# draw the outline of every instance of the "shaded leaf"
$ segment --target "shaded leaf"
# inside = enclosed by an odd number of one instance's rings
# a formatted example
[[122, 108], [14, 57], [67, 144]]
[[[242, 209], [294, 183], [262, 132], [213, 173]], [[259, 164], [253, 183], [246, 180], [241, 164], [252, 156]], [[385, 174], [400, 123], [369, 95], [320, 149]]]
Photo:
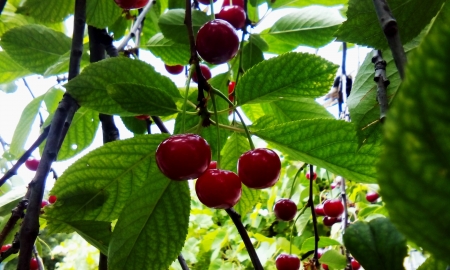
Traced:
[[17, 8], [17, 13], [22, 14], [33, 17], [39, 22], [61, 22], [73, 12], [75, 4], [75, 0], [68, 0], [64, 1], [56, 0], [47, 0], [44, 5], [41, 0], [26, 0], [22, 7]]
[[113, 24], [121, 14], [122, 10], [114, 1], [96, 0], [90, 0], [86, 2], [86, 24], [94, 26], [98, 28], [105, 28], [108, 26]]
[[336, 5], [345, 4], [349, 1], [346, 0], [276, 0], [271, 4], [272, 9], [276, 9], [284, 7], [302, 7], [312, 5], [317, 5], [332, 6]]
[[130, 131], [136, 134], [143, 134], [147, 132], [147, 126], [146, 121], [141, 120], [137, 119], [134, 117], [121, 117], [122, 120], [126, 128]]
[[28, 70], [23, 67], [15, 62], [6, 52], [2, 51], [0, 53], [0, 84], [3, 84], [15, 81], [15, 80], [25, 76], [31, 74]]
[[[186, 24], [184, 24], [185, 10], [183, 9], [171, 9], [165, 13], [160, 16], [158, 23], [160, 29], [162, 33], [165, 37], [174, 41], [188, 45], [189, 43]], [[194, 35], [195, 37], [200, 27], [210, 20], [210, 17], [206, 13], [196, 10], [192, 10], [192, 23]]]
[[175, 43], [174, 41], [167, 39], [160, 33], [158, 33], [149, 40], [146, 46], [156, 57], [160, 57], [165, 64], [172, 65], [186, 65], [189, 63], [190, 53], [190, 49], [188, 44]]
[[340, 253], [339, 251], [332, 249], [325, 252], [320, 259], [319, 258], [320, 263], [326, 264], [330, 267], [338, 269], [344, 269], [347, 264], [347, 260], [345, 256]]
[[242, 52], [242, 68], [246, 71], [255, 65], [263, 61], [264, 59], [263, 53], [258, 46], [250, 42], [245, 45], [244, 46]]
[[[335, 240], [328, 237], [322, 236], [320, 236], [320, 241], [319, 239], [318, 246], [319, 248], [323, 248], [328, 246], [337, 245], [341, 245], [341, 243]], [[304, 252], [310, 251], [315, 249], [315, 237], [310, 237], [303, 242], [301, 250]]]

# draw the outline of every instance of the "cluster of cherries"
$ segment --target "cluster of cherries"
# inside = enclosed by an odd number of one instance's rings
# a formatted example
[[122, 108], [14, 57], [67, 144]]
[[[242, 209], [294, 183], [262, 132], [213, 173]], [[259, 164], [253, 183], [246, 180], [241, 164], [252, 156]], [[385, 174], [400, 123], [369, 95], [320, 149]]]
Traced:
[[170, 137], [161, 142], [156, 151], [156, 162], [161, 172], [170, 179], [177, 181], [196, 179], [195, 189], [198, 197], [201, 202], [208, 207], [219, 209], [227, 209], [233, 207], [239, 201], [242, 191], [242, 183], [250, 188], [259, 189], [267, 188], [273, 186], [279, 179], [281, 168], [281, 162], [279, 156], [272, 150], [264, 148], [259, 148], [248, 151], [240, 156], [237, 166], [237, 174], [231, 171], [217, 169], [217, 164], [215, 161], [211, 162], [211, 150], [209, 144], [201, 136], [193, 134], [178, 134]]
[[[38, 261], [34, 256], [30, 261], [30, 270], [37, 270], [39, 269], [39, 265]], [[13, 246], [10, 244], [6, 244], [1, 247], [0, 252], [1, 253], [5, 252], [11, 248]]]

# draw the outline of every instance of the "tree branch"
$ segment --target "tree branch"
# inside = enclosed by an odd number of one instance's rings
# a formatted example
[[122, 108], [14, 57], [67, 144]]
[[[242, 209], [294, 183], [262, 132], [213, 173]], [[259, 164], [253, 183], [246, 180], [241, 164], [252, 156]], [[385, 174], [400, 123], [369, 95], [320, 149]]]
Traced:
[[316, 267], [319, 267], [320, 265], [318, 257], [318, 243], [320, 239], [317, 226], [317, 219], [315, 211], [315, 208], [313, 200], [313, 186], [314, 176], [313, 178], [314, 173], [313, 169], [313, 165], [310, 164], [310, 183], [309, 192], [308, 205], [310, 206], [311, 210], [313, 223], [315, 240], [314, 256], [314, 260]]
[[170, 133], [166, 127], [165, 126], [162, 120], [157, 116], [151, 116], [152, 119], [158, 127], [162, 133], [165, 133], [170, 134]]
[[11, 212], [12, 212], [11, 216], [2, 230], [0, 234], [0, 246], [3, 246], [5, 239], [14, 228], [18, 220], [23, 217], [24, 213], [24, 211], [27, 207], [28, 201], [27, 199], [23, 198], [18, 204]]
[[180, 252], [180, 255], [178, 256], [178, 260], [182, 269], [183, 270], [189, 270], [189, 268], [184, 258]]
[[4, 8], [6, 4], [7, 0], [0, 0], [0, 15], [1, 15]]
[[380, 50], [375, 50], [372, 59], [373, 64], [374, 63], [375, 67], [375, 71], [374, 80], [377, 84], [377, 100], [380, 106], [380, 120], [383, 124], [388, 110], [388, 102], [387, 91], [386, 89], [390, 82], [386, 74], [386, 61], [382, 59], [382, 54]]
[[104, 254], [101, 252], [100, 251], [99, 258], [99, 263], [98, 270], [108, 270], [108, 266], [107, 261], [108, 257]]
[[[345, 234], [345, 231], [348, 226], [348, 210], [347, 205], [346, 186], [345, 180], [343, 177], [341, 181], [341, 187], [340, 185], [341, 191], [341, 196], [343, 203], [344, 207], [344, 211], [342, 221], [343, 219], [342, 226], [342, 234]], [[347, 260], [347, 266], [350, 266], [351, 268], [351, 259], [349, 251], [344, 247]]]
[[1, 186], [12, 176], [17, 174], [17, 171], [22, 164], [26, 162], [31, 155], [34, 150], [39, 147], [42, 142], [46, 139], [49, 133], [50, 127], [50, 125], [45, 128], [38, 138], [31, 146], [18, 160], [4, 175], [0, 179], [0, 186]]
[[405, 66], [407, 59], [400, 37], [397, 23], [386, 1], [387, 0], [373, 0], [374, 6], [382, 29], [386, 37], [394, 59], [395, 63], [400, 75], [402, 81], [404, 77], [404, 72]]
[[244, 226], [241, 221], [240, 216], [233, 208], [228, 208], [230, 209], [225, 209], [225, 210], [231, 218], [235, 225], [245, 245], [255, 270], [262, 270], [264, 269], [261, 263], [252, 243]]
[[0, 255], [0, 263], [8, 257], [13, 254], [17, 254], [18, 253], [20, 248], [19, 233], [16, 233], [14, 239], [12, 243], [12, 245], [9, 249], [4, 252], [3, 251]]
[[[136, 35], [136, 31], [141, 27], [141, 24], [145, 17], [152, 7], [156, 2], [157, 1], [150, 1], [143, 9], [142, 11], [137, 18], [132, 28], [125, 38], [124, 38], [120, 44], [117, 48], [118, 51], [123, 51], [125, 47], [131, 38], [132, 38]], [[137, 46], [139, 45], [138, 43]]]
[[[17, 268], [19, 270], [28, 270], [30, 267], [30, 261], [35, 240], [39, 232], [39, 220], [40, 208], [47, 176], [48, 176], [52, 162], [56, 159], [62, 140], [64, 124], [67, 120], [70, 123], [76, 110], [78, 109], [78, 104], [69, 94], [65, 94], [56, 111], [49, 131], [47, 142], [44, 148], [43, 155], [35, 175], [29, 186], [27, 194], [29, 201], [26, 214], [20, 230], [20, 247], [19, 262]], [[74, 25], [70, 63], [69, 61], [69, 80], [73, 78], [79, 74], [81, 58], [83, 50], [83, 41], [85, 25], [86, 9], [86, 0], [76, 0], [75, 4]]]

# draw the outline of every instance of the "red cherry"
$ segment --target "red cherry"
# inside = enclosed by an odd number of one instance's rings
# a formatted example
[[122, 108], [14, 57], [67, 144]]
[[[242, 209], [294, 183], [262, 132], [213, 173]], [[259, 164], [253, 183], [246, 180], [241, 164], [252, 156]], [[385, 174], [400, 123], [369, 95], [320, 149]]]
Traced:
[[368, 192], [366, 195], [366, 200], [372, 203], [376, 201], [379, 198], [379, 194], [375, 192]]
[[359, 262], [352, 258], [351, 261], [351, 265], [353, 270], [359, 270], [361, 265], [360, 264]]
[[219, 209], [227, 209], [233, 207], [240, 199], [242, 191], [242, 185], [240, 179], [234, 172], [217, 169], [210, 169], [200, 176], [196, 182], [195, 189], [198, 197], [201, 202], [208, 207]]
[[339, 217], [344, 211], [344, 206], [341, 200], [339, 199], [332, 199], [325, 202], [323, 208], [324, 208], [324, 212], [327, 216], [332, 217]]
[[140, 120], [145, 120], [150, 118], [150, 116], [148, 115], [139, 115], [134, 117], [137, 119]]
[[5, 244], [7, 245], [3, 245], [1, 248], [0, 252], [4, 252], [8, 250], [10, 248], [11, 248], [12, 245], [10, 244]]
[[246, 18], [246, 14], [243, 8], [239, 6], [235, 5], [231, 6], [229, 5], [227, 6], [223, 6], [219, 13], [217, 14], [216, 18], [224, 20], [230, 23], [234, 28], [238, 30], [243, 28], [245, 26]]
[[173, 180], [187, 180], [197, 178], [207, 170], [211, 160], [211, 150], [208, 142], [198, 135], [194, 134], [178, 134], [170, 137], [161, 142], [156, 151], [156, 161], [159, 168], [164, 175]]
[[42, 200], [41, 204], [41, 208], [43, 208], [51, 203], [48, 202], [50, 201], [44, 200]]
[[[244, 8], [244, 0], [228, 0], [224, 0], [223, 5], [223, 6], [236, 5], [241, 7]], [[232, 3], [230, 2], [232, 1]]]
[[[200, 3], [206, 5], [210, 5], [210, 0], [196, 0]], [[214, 3], [218, 0], [213, 0], [213, 4]]]
[[234, 90], [236, 83], [232, 81], [231, 81], [228, 86], [228, 94], [231, 95], [234, 91]]
[[182, 73], [184, 69], [184, 66], [180, 65], [170, 66], [166, 64], [165, 63], [165, 67], [166, 71], [167, 71], [171, 74], [176, 75]]
[[211, 161], [209, 165], [208, 169], [217, 169], [217, 161]]
[[329, 270], [328, 265], [324, 264], [322, 264], [322, 266], [323, 270]]
[[117, 5], [123, 9], [127, 9], [125, 10], [132, 9], [137, 9], [142, 8], [148, 4], [149, 0], [114, 0]]
[[332, 189], [333, 189], [337, 187], [339, 185], [337, 183], [333, 182], [333, 184], [332, 182], [330, 186], [331, 188]]
[[325, 216], [325, 212], [324, 211], [323, 206], [324, 205], [320, 204], [316, 206], [315, 207], [315, 211], [316, 215], [323, 216]]
[[35, 270], [39, 269], [39, 264], [36, 258], [31, 258], [30, 263], [30, 270]]
[[291, 221], [295, 216], [297, 212], [297, 206], [292, 200], [288, 199], [280, 199], [275, 203], [274, 210], [275, 216], [279, 219], [285, 221]]
[[272, 150], [264, 148], [256, 148], [258, 149], [251, 150], [241, 155], [238, 161], [238, 174], [243, 184], [250, 188], [261, 189], [273, 186], [278, 180], [280, 175], [281, 167], [281, 162], [279, 156]]
[[[311, 180], [316, 180], [317, 178], [317, 174], [315, 171], [313, 174], [313, 179]], [[308, 172], [306, 175], [307, 180], [308, 179], [310, 179], [310, 175]]]
[[[202, 73], [206, 80], [209, 80], [212, 76], [211, 72], [208, 66], [203, 64], [200, 64], [201, 73]], [[195, 70], [192, 75], [192, 80], [196, 83], [198, 83], [198, 78]]]
[[319, 248], [317, 251], [317, 255], [318, 259], [320, 259], [325, 251], [324, 250], [324, 249]]
[[48, 200], [50, 204], [53, 204], [57, 201], [57, 197], [54, 195], [50, 195]]
[[196, 40], [196, 46], [198, 54], [207, 62], [213, 64], [220, 64], [225, 63], [231, 59], [237, 54], [239, 46], [239, 39], [233, 26], [226, 21], [220, 19], [216, 19], [206, 23], [199, 29]]
[[25, 162], [25, 166], [30, 170], [32, 171], [36, 171], [40, 162], [39, 160], [32, 158], [30, 159], [29, 159]]
[[326, 226], [330, 227], [334, 224], [341, 221], [339, 218], [333, 217], [325, 216], [323, 220], [323, 224]]
[[276, 266], [277, 270], [298, 270], [300, 267], [300, 259], [296, 256], [294, 255], [284, 254], [285, 253], [278, 255], [276, 259]]

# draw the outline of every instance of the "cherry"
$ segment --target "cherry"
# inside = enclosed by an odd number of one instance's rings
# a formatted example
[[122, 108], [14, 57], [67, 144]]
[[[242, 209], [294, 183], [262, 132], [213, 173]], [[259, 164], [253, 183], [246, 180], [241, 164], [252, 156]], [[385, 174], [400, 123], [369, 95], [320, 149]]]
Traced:
[[317, 251], [317, 255], [318, 259], [320, 259], [324, 253], [325, 252], [324, 249], [319, 248]]
[[54, 204], [57, 200], [57, 197], [54, 195], [50, 195], [48, 200], [50, 204]]
[[344, 210], [344, 206], [340, 199], [332, 199], [325, 202], [323, 208], [324, 208], [324, 212], [327, 216], [332, 217], [338, 217], [342, 214]]
[[211, 161], [209, 165], [208, 169], [217, 169], [217, 161]]
[[258, 149], [251, 150], [241, 155], [238, 161], [238, 174], [243, 184], [250, 188], [261, 189], [273, 186], [278, 180], [280, 175], [281, 166], [281, 162], [279, 156], [272, 150], [265, 148], [256, 148]]
[[198, 197], [201, 202], [208, 207], [219, 209], [227, 209], [233, 207], [240, 199], [242, 191], [242, 185], [238, 176], [234, 172], [217, 169], [209, 169], [196, 180], [195, 189]]
[[[210, 0], [196, 0], [200, 3], [206, 5], [210, 5]], [[213, 0], [213, 4], [214, 3], [218, 0]]]
[[180, 65], [170, 66], [166, 64], [165, 65], [165, 69], [171, 74], [176, 75], [182, 73], [184, 69], [184, 66]]
[[137, 119], [140, 120], [145, 120], [150, 118], [150, 116], [148, 115], [139, 115], [134, 117]]
[[30, 270], [35, 270], [39, 269], [39, 264], [36, 258], [31, 258], [30, 263]]
[[32, 158], [30, 159], [29, 159], [25, 162], [25, 166], [30, 170], [32, 171], [36, 171], [40, 162], [39, 160]]
[[315, 207], [315, 211], [316, 215], [323, 216], [325, 216], [325, 212], [324, 211], [323, 206], [324, 205], [320, 204], [316, 206]]
[[351, 265], [353, 270], [359, 270], [361, 266], [359, 262], [352, 258], [351, 261]]
[[48, 202], [50, 201], [44, 200], [42, 200], [41, 204], [41, 208], [43, 208], [51, 203]]
[[245, 26], [246, 18], [246, 14], [243, 8], [239, 6], [235, 5], [229, 6], [231, 5], [226, 5], [228, 6], [223, 6], [219, 13], [217, 14], [216, 18], [224, 20], [230, 23], [234, 28], [238, 30], [243, 28]]
[[334, 224], [341, 221], [341, 219], [336, 217], [333, 217], [325, 216], [323, 220], [323, 224], [326, 226], [330, 227]]
[[328, 265], [324, 264], [322, 264], [322, 266], [323, 270], [329, 270]]
[[337, 187], [339, 185], [337, 183], [333, 182], [333, 184], [332, 182], [330, 186], [331, 188], [332, 189], [333, 189]]
[[[313, 179], [311, 180], [316, 180], [317, 178], [317, 174], [315, 171], [313, 174]], [[306, 175], [307, 180], [308, 179], [310, 179], [310, 175], [308, 172]]]
[[[211, 72], [208, 66], [203, 64], [200, 64], [201, 73], [202, 73], [206, 80], [209, 80], [212, 76]], [[192, 75], [192, 80], [196, 83], [198, 83], [198, 78], [195, 70]]]
[[4, 252], [8, 250], [10, 248], [11, 248], [12, 245], [10, 244], [5, 244], [7, 245], [3, 245], [1, 248], [0, 252]]
[[199, 29], [196, 40], [196, 46], [198, 54], [207, 62], [214, 64], [221, 64], [226, 62], [233, 58], [237, 54], [239, 46], [239, 39], [233, 26], [225, 20], [216, 19], [206, 23]]
[[379, 198], [379, 194], [375, 192], [368, 192], [366, 195], [366, 200], [372, 203], [376, 201]]
[[224, 0], [223, 4], [223, 8], [225, 6], [234, 5], [241, 6], [239, 7], [244, 8], [244, 0], [232, 0], [232, 3], [230, 3], [230, 0]]
[[114, 0], [117, 5], [123, 9], [127, 9], [125, 10], [132, 9], [137, 9], [142, 8], [148, 4], [149, 0]]
[[232, 81], [230, 83], [229, 81], [228, 88], [228, 94], [231, 95], [234, 91], [234, 87], [235, 89], [236, 83]]
[[300, 260], [296, 255], [292, 255], [281, 253], [283, 254], [278, 255], [276, 259], [276, 266], [277, 270], [298, 270], [300, 267]]
[[285, 221], [291, 221], [295, 216], [297, 212], [297, 206], [292, 200], [288, 199], [280, 199], [275, 203], [274, 210], [275, 216], [279, 219]]
[[178, 134], [170, 137], [161, 142], [156, 151], [156, 162], [159, 168], [164, 175], [173, 180], [187, 180], [197, 178], [207, 170], [211, 160], [211, 150], [207, 141], [200, 136], [195, 134]]

